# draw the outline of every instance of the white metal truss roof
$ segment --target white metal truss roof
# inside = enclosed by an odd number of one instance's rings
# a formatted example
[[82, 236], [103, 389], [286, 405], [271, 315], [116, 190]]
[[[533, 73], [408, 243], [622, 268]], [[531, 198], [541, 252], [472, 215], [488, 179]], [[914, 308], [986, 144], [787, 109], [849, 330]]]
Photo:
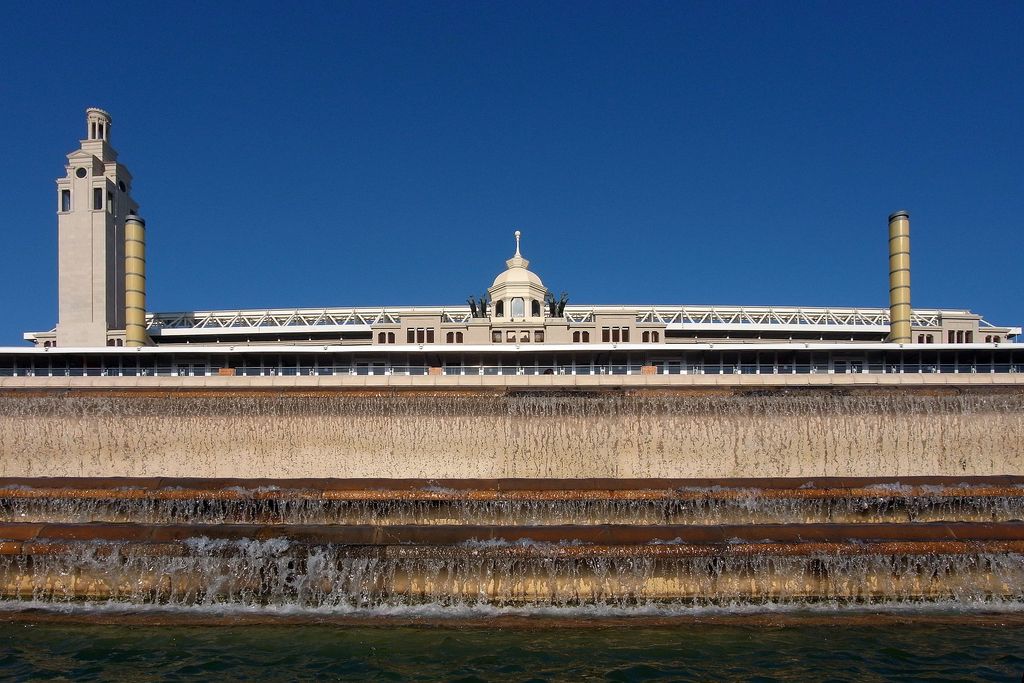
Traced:
[[[597, 315], [633, 316], [636, 322], [673, 330], [802, 332], [861, 332], [884, 333], [889, 329], [889, 310], [885, 308], [848, 308], [692, 305], [610, 305], [594, 306], [576, 305], [566, 307], [564, 315], [569, 325], [582, 325], [594, 322]], [[435, 307], [370, 307], [348, 308], [263, 309], [151, 313], [147, 315], [147, 329], [153, 337], [211, 337], [222, 335], [341, 334], [347, 332], [368, 332], [375, 326], [400, 324], [404, 316], [440, 315], [442, 323], [464, 324], [472, 320], [469, 306], [439, 306]], [[960, 309], [913, 309], [912, 324], [916, 327], [938, 327], [942, 317], [977, 317], [969, 311]], [[979, 318], [981, 328], [1012, 335], [1020, 334], [1020, 328], [995, 326]], [[53, 335], [55, 330], [43, 333], [27, 332], [23, 338], [32, 342], [40, 335]]]
[[[759, 307], [754, 306], [568, 306], [564, 314], [570, 325], [593, 322], [595, 314], [634, 315], [636, 322], [662, 325], [677, 329], [759, 328], [821, 330], [853, 329], [867, 331], [880, 330], [889, 325], [889, 310], [885, 308]], [[380, 324], [399, 324], [404, 315], [440, 315], [443, 322], [464, 323], [470, 321], [470, 309], [464, 306], [447, 307], [416, 307], [275, 309], [154, 313], [147, 317], [148, 329], [163, 334], [172, 331], [188, 332], [211, 331], [293, 332], [367, 329]], [[938, 328], [940, 316], [972, 316], [967, 310], [914, 309], [912, 316], [913, 326]], [[982, 319], [982, 327], [993, 327]]]

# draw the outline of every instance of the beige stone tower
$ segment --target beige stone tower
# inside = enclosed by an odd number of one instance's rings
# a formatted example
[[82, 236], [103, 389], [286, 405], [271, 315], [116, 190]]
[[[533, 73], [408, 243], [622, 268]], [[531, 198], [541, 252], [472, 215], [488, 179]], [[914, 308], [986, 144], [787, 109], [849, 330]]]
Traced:
[[67, 155], [66, 177], [57, 180], [59, 312], [57, 330], [57, 345], [64, 347], [91, 347], [124, 344], [125, 324], [125, 219], [136, 214], [138, 206], [130, 197], [131, 176], [125, 167], [117, 162], [117, 154], [110, 145], [111, 116], [103, 110], [91, 108], [86, 111], [87, 134], [79, 149]]

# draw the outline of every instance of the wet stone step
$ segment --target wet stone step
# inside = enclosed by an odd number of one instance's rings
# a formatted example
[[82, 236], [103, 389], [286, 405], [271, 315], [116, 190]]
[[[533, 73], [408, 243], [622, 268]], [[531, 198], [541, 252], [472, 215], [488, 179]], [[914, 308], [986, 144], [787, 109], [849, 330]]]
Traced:
[[[151, 530], [148, 541], [112, 541], [107, 533], [97, 541], [38, 538], [20, 543], [21, 553], [0, 554], [0, 599], [32, 606], [81, 602], [216, 608], [273, 606], [286, 608], [369, 609], [416, 606], [448, 609], [460, 606], [609, 606], [706, 605], [805, 605], [811, 603], [901, 605], [948, 601], [995, 606], [1019, 602], [1024, 594], [1024, 540], [947, 540], [953, 533], [972, 537], [961, 528], [939, 531], [939, 540], [874, 540], [852, 539], [771, 541], [731, 539], [715, 542], [651, 542], [638, 544], [615, 538], [616, 544], [495, 537], [432, 546], [414, 543], [350, 545], [333, 543], [312, 528], [309, 536], [256, 538], [239, 536], [239, 529], [225, 529], [215, 537], [178, 538], [182, 529]], [[976, 536], [1020, 536], [1020, 529], [976, 529]], [[60, 535], [57, 528], [40, 531]]]
[[161, 525], [92, 523], [10, 524], [0, 525], [0, 540], [43, 542], [87, 541], [120, 543], [175, 542], [201, 537], [213, 540], [254, 540], [281, 539], [295, 543], [373, 546], [427, 545], [442, 546], [501, 544], [660, 545], [770, 543], [860, 543], [901, 541], [926, 542], [1024, 541], [1024, 522], [1004, 523], [968, 523], [748, 525], [666, 525], [648, 526], [626, 525], [551, 526], [537, 527], [520, 526], [418, 525], [202, 525]]
[[696, 524], [971, 522], [1004, 522], [1024, 519], [1024, 479], [1015, 477], [980, 477], [957, 479], [927, 478], [908, 479], [734, 480], [710, 486], [707, 480], [337, 480], [311, 481], [302, 480], [50, 479], [0, 479], [0, 522], [138, 522], [154, 524], [314, 524], [433, 525]]

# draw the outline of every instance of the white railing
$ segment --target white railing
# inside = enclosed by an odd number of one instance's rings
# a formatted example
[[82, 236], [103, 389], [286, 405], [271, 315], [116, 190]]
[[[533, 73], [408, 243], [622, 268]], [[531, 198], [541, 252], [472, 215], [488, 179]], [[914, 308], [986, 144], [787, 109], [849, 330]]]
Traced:
[[[617, 375], [669, 374], [704, 375], [897, 374], [1024, 374], [1024, 362], [978, 362], [887, 363], [852, 360], [815, 363], [748, 363], [674, 362], [603, 364], [523, 365], [466, 365], [438, 367], [384, 364], [338, 365], [253, 365], [233, 368], [229, 374], [234, 376], [424, 376], [437, 374], [451, 376]], [[148, 366], [0, 368], [0, 377], [69, 377], [84, 376], [107, 377], [157, 377], [222, 376], [224, 371], [204, 363], [172, 364]]]

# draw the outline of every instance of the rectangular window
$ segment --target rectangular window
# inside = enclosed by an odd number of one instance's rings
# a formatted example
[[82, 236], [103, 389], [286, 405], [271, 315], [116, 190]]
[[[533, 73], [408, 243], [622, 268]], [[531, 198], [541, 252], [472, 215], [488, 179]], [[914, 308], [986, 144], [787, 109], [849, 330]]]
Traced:
[[424, 328], [417, 328], [416, 333], [416, 343], [425, 343], [425, 332]]
[[951, 330], [949, 331], [948, 332], [948, 343], [955, 343], [955, 331]]
[[606, 343], [610, 341], [610, 328], [604, 327], [602, 330], [602, 342]]
[[93, 210], [103, 210], [103, 190], [100, 188], [94, 188], [93, 195]]
[[411, 343], [410, 344], [415, 342], [415, 330], [411, 328], [407, 330], [407, 343]]
[[544, 341], [544, 332], [539, 330], [534, 332], [534, 342], [540, 343]]
[[434, 343], [434, 328], [430, 328], [426, 330], [426, 337], [427, 343]]
[[492, 342], [495, 343], [500, 343], [501, 341], [501, 331], [499, 330], [496, 330], [492, 331]]
[[626, 328], [622, 328], [621, 332], [622, 338], [622, 343], [628, 343], [630, 338], [630, 331], [628, 327]]
[[530, 339], [530, 335], [529, 331], [521, 331], [520, 336], [520, 341], [523, 343], [529, 343]]
[[506, 342], [514, 343], [516, 339], [516, 332], [513, 330], [508, 330], [506, 334]]
[[71, 211], [71, 194], [70, 190], [61, 190], [61, 212], [67, 212]]
[[106, 194], [107, 208], [107, 212], [113, 214], [114, 210], [113, 193], [109, 191]]
[[612, 328], [611, 333], [611, 341], [617, 344], [620, 340], [620, 328]]

